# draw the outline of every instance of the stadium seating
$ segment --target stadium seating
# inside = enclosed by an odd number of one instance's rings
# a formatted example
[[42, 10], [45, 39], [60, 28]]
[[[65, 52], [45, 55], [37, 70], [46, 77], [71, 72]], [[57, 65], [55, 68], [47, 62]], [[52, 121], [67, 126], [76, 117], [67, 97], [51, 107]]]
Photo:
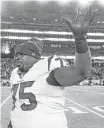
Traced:
[[[19, 4], [15, 2], [2, 1], [3, 9], [2, 13], [1, 14], [1, 30], [5, 30], [1, 32], [1, 40], [4, 42], [9, 41], [14, 44], [15, 50], [18, 50], [20, 44], [24, 42], [27, 39], [23, 40], [19, 38], [21, 37], [25, 37], [23, 38], [30, 37], [36, 37], [44, 39], [47, 38], [52, 38], [63, 39], [61, 38], [68, 39], [74, 39], [73, 35], [65, 34], [67, 35], [61, 34], [56, 34], [44, 33], [49, 31], [56, 32], [66, 32], [66, 33], [70, 32], [69, 28], [67, 26], [64, 21], [61, 20], [61, 17], [64, 16], [68, 18], [70, 14], [70, 18], [73, 19], [75, 18], [76, 12], [77, 3], [71, 1], [69, 6], [61, 6], [53, 1], [50, 3], [44, 4], [44, 5], [34, 1], [26, 2]], [[45, 40], [43, 51], [43, 56], [47, 56], [55, 54], [60, 55], [70, 55], [74, 56], [75, 54], [75, 45], [73, 41], [55, 41]], [[89, 30], [89, 33], [93, 33], [96, 35], [96, 33], [100, 33], [104, 34], [104, 15], [102, 9], [100, 5], [95, 5], [98, 3], [95, 3], [94, 7], [96, 7], [100, 10], [97, 15]], [[5, 80], [10, 78], [11, 70], [15, 67], [14, 60], [10, 58], [2, 58], [1, 63], [1, 78]], [[92, 56], [96, 57], [99, 56], [104, 56], [104, 42], [98, 42], [87, 42], [90, 47]], [[93, 76], [99, 76], [98, 72], [101, 71], [101, 74], [104, 74], [104, 63], [94, 62], [93, 61], [92, 66], [96, 70], [92, 71]], [[96, 41], [99, 39], [103, 40], [104, 36], [95, 36], [88, 35], [87, 39], [93, 39]], [[9, 32], [6, 30], [14, 30], [12, 29], [19, 30], [19, 32]], [[15, 37], [19, 39], [9, 39], [6, 37], [12, 37], [10, 36]], [[70, 65], [73, 65], [73, 60], [68, 60]], [[35, 31], [38, 31], [38, 33], [35, 33]], [[41, 35], [39, 32], [42, 32]], [[20, 32], [23, 31], [25, 32]], [[69, 8], [70, 5], [70, 9]]]

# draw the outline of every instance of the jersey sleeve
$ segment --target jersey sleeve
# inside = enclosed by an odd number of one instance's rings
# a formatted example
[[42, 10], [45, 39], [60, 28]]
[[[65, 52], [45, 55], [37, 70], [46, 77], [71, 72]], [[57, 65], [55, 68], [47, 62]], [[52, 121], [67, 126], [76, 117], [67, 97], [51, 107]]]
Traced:
[[69, 65], [67, 61], [66, 61], [62, 58], [55, 55], [56, 56], [50, 56], [48, 59], [48, 71], [52, 71], [58, 68], [64, 67], [68, 67]]
[[14, 84], [14, 80], [15, 74], [16, 73], [18, 69], [16, 67], [12, 72], [10, 78], [9, 83], [10, 81], [11, 88], [12, 90], [12, 85]]

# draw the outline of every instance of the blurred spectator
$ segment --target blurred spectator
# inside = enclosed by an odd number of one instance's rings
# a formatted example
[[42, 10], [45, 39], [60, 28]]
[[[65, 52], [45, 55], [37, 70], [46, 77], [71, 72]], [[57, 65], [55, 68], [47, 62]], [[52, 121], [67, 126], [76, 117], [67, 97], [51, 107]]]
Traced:
[[14, 60], [10, 58], [9, 59], [7, 58], [2, 58], [1, 61], [1, 85], [4, 86], [10, 86], [9, 81], [10, 76], [11, 72], [14, 68], [15, 67], [14, 62]]
[[[11, 72], [15, 67], [15, 60], [14, 60], [11, 58], [1, 58], [1, 81], [2, 79], [1, 84], [3, 86], [10, 86], [9, 81], [10, 76]], [[100, 82], [98, 82], [102, 85], [104, 85], [104, 64], [103, 60], [102, 62], [100, 62], [93, 60], [92, 63], [92, 68], [93, 66], [92, 71], [91, 77], [98, 80], [98, 78]], [[70, 55], [73, 55], [75, 50], [76, 49], [72, 46], [69, 50], [68, 48], [69, 51], [67, 52], [70, 52]], [[73, 65], [74, 64], [74, 60], [72, 59], [70, 59], [69, 61], [68, 59], [69, 65]], [[62, 48], [62, 52], [60, 49], [59, 52], [56, 54], [61, 55], [63, 52], [63, 56], [64, 56], [64, 52]], [[46, 51], [46, 49], [43, 54], [45, 53], [47, 57], [48, 54], [50, 55], [52, 55], [52, 53], [49, 53], [51, 54], [47, 53], [51, 50]], [[96, 50], [96, 56], [97, 54], [98, 53], [102, 53], [104, 52], [100, 52], [103, 50], [101, 48], [101, 51], [98, 50]], [[92, 49], [91, 53], [92, 51], [92, 55], [94, 54]], [[90, 82], [92, 81], [91, 79]], [[90, 84], [92, 84], [91, 82]]]

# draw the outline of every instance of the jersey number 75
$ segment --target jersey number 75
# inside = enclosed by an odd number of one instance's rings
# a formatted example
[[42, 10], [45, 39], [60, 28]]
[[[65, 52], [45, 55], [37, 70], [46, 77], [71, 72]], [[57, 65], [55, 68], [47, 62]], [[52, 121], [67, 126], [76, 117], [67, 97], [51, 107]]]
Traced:
[[25, 88], [30, 87], [33, 85], [34, 81], [27, 81], [29, 82], [24, 82], [17, 84], [14, 84], [12, 89], [13, 91], [12, 99], [13, 97], [13, 103], [14, 105], [12, 110], [14, 110], [15, 106], [16, 99], [16, 95], [19, 85], [20, 84], [19, 93], [19, 98], [20, 100], [27, 99], [29, 100], [30, 104], [28, 104], [28, 105], [24, 103], [21, 105], [21, 109], [24, 111], [27, 111], [32, 110], [36, 108], [37, 104], [36, 98], [34, 94], [30, 92], [29, 93], [25, 93], [24, 90]]

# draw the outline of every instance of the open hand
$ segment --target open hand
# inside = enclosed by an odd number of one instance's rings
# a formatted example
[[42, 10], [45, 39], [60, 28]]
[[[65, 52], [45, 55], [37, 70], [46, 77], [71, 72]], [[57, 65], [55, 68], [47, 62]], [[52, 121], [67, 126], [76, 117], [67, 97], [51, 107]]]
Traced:
[[80, 13], [80, 11], [78, 10], [80, 10], [78, 6], [77, 10], [77, 14], [76, 19], [72, 22], [68, 19], [64, 17], [62, 18], [67, 24], [74, 35], [75, 37], [79, 36], [86, 35], [86, 34], [88, 31], [88, 29], [90, 25], [94, 19], [96, 12], [97, 11], [93, 11], [93, 9], [91, 5], [87, 7], [86, 7], [82, 13]]

